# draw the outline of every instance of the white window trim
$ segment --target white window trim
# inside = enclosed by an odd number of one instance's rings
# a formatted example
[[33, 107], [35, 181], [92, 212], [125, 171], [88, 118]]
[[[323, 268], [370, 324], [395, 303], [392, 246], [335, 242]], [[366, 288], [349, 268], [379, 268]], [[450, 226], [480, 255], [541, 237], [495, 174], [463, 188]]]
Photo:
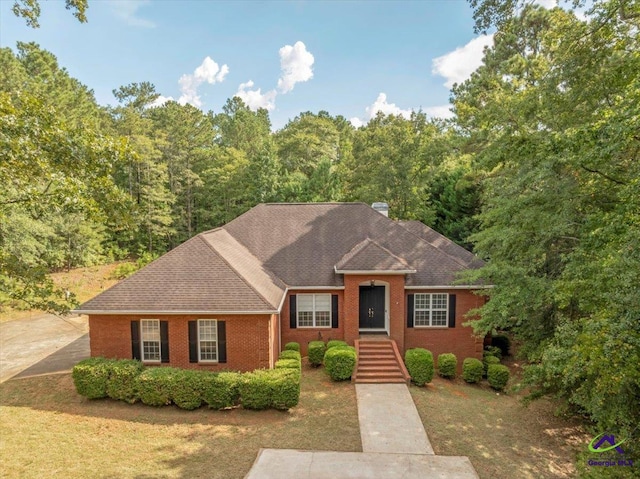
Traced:
[[[309, 326], [301, 326], [299, 323], [299, 301], [296, 301], [296, 327], [302, 329], [331, 329], [333, 320], [332, 315], [332, 295], [325, 293], [304, 293], [296, 295], [299, 297], [302, 296], [313, 296], [313, 325]], [[318, 326], [316, 323], [316, 296], [329, 296], [329, 322], [328, 326]]]
[[[162, 359], [162, 341], [160, 321], [159, 319], [140, 319], [140, 355], [142, 362], [153, 363], [161, 363]], [[148, 341], [144, 339], [143, 333], [144, 329], [143, 324], [146, 322], [153, 322], [157, 323], [157, 326], [159, 337], [158, 341]], [[157, 342], [158, 345], [159, 357], [158, 359], [149, 359], [145, 358], [145, 354], [144, 347], [145, 342]]]
[[[414, 328], [427, 328], [444, 329], [449, 327], [448, 323], [449, 319], [449, 294], [445, 293], [416, 293], [414, 297], [413, 313], [414, 317]], [[439, 308], [434, 310], [432, 306], [433, 304], [433, 295], [442, 295], [446, 296], [446, 307], [444, 310]], [[433, 325], [433, 311], [445, 311], [445, 325]], [[428, 325], [416, 323], [416, 311], [428, 311], [429, 315], [429, 323]], [[418, 303], [417, 296], [429, 296], [429, 309], [418, 309], [417, 305]]]
[[[215, 319], [197, 319], [197, 340], [198, 362], [201, 363], [219, 363], [219, 340], [217, 332], [218, 321]], [[202, 321], [214, 322], [216, 333], [216, 338], [215, 342], [216, 348], [216, 360], [208, 359], [202, 359], [201, 354], [201, 341], [211, 341], [209, 340], [201, 340], [200, 335], [200, 325]]]

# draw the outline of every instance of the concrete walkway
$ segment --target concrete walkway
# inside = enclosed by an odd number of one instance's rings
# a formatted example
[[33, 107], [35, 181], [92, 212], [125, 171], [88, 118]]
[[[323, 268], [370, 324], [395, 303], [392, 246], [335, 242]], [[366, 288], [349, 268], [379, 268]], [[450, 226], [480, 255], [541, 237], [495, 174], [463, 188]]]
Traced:
[[332, 479], [336, 478], [381, 479], [478, 479], [478, 475], [467, 457], [457, 456], [439, 456], [435, 455], [407, 386], [403, 384], [356, 384], [356, 393], [363, 452], [338, 452], [261, 449], [255, 462], [245, 479], [276, 479], [292, 477], [299, 479]]
[[23, 376], [27, 374], [43, 374], [70, 370], [76, 362], [89, 356], [87, 318], [74, 316], [68, 317], [62, 317], [46, 314], [30, 319], [24, 319], [0, 323], [0, 382], [3, 382], [19, 374]]

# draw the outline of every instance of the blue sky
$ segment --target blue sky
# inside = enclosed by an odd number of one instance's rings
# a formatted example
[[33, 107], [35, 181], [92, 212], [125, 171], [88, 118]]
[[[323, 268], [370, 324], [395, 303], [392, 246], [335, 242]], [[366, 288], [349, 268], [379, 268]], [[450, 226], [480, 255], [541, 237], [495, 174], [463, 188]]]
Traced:
[[386, 113], [407, 114], [412, 109], [422, 109], [430, 115], [447, 116], [449, 89], [453, 82], [464, 80], [479, 64], [483, 46], [491, 43], [491, 37], [474, 35], [471, 8], [464, 0], [443, 0], [363, 2], [315, 1], [271, 2], [179, 1], [131, 1], [89, 0], [88, 24], [81, 24], [66, 10], [62, 0], [42, 1], [41, 28], [33, 29], [11, 13], [12, 0], [0, 0], [0, 45], [14, 49], [17, 41], [33, 41], [56, 55], [60, 64], [93, 91], [99, 104], [114, 104], [113, 89], [132, 82], [150, 81], [164, 97], [193, 104], [207, 111], [219, 112], [227, 99], [238, 94], [254, 109], [260, 106], [268, 108], [274, 129], [280, 128], [301, 112], [326, 110], [333, 115], [343, 115], [355, 124], [366, 122], [379, 110]]

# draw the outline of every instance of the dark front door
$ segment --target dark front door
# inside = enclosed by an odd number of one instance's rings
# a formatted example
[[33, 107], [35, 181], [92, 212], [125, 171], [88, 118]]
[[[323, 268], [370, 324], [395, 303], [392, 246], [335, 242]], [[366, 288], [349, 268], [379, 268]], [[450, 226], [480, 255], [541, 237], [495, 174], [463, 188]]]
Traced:
[[385, 329], [385, 286], [360, 286], [359, 297], [360, 295], [359, 310], [359, 329]]

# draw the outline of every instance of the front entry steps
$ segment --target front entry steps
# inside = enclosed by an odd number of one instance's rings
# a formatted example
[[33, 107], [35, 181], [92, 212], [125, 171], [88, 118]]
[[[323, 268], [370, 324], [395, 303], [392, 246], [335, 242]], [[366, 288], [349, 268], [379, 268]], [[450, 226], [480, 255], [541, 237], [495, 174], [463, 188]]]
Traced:
[[355, 344], [357, 355], [356, 371], [352, 377], [352, 381], [356, 383], [373, 383], [377, 384], [386, 383], [401, 383], [408, 384], [411, 379], [404, 365], [396, 344], [393, 340], [386, 338], [367, 339], [355, 340]]

